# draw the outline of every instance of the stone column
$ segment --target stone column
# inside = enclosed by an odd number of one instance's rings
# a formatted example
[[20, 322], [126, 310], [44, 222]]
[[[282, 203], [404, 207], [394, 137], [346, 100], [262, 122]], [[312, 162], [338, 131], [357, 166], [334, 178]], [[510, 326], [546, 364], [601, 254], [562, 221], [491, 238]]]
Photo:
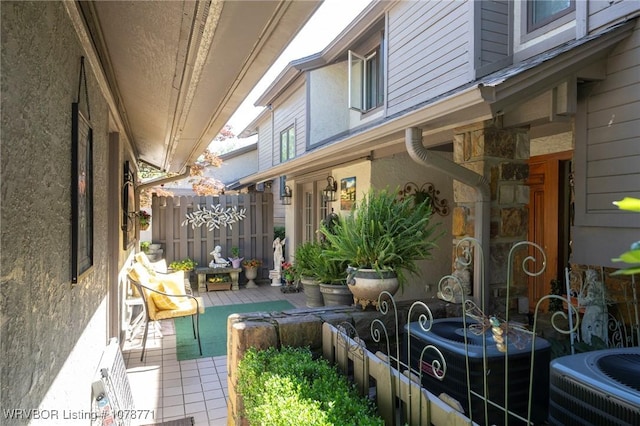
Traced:
[[[454, 130], [454, 161], [486, 177], [490, 182], [491, 194], [490, 259], [490, 285], [492, 289], [492, 296], [505, 296], [508, 253], [513, 243], [526, 240], [528, 228], [528, 215], [529, 189], [525, 182], [528, 176], [529, 140], [529, 132], [527, 128], [502, 128], [500, 118], [478, 123]], [[467, 236], [474, 237], [474, 225], [476, 196], [474, 189], [454, 180], [454, 202], [452, 231], [454, 246], [462, 238]], [[516, 280], [518, 288], [510, 290], [510, 296], [526, 294], [527, 284], [526, 280]], [[503, 303], [505, 298], [497, 297]]]

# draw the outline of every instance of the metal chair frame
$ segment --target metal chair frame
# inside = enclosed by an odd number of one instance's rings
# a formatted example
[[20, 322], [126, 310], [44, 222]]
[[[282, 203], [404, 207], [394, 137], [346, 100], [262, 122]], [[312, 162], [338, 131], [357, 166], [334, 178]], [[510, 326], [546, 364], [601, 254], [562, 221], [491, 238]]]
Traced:
[[[197, 298], [191, 294], [177, 295], [169, 294], [147, 286], [130, 278], [129, 278], [136, 287], [143, 300], [143, 308], [146, 321], [144, 329], [143, 342], [143, 346], [140, 360], [143, 361], [145, 352], [149, 325], [153, 320], [150, 318], [146, 291], [152, 292], [171, 297], [186, 297], [194, 300], [196, 304], [196, 309], [195, 313], [190, 315], [192, 320], [192, 326], [195, 340], [197, 339], [200, 354], [202, 357], [202, 349], [199, 328], [199, 321], [200, 305]], [[177, 318], [186, 316], [190, 314], [184, 315], [179, 315], [173, 316], [170, 318]]]

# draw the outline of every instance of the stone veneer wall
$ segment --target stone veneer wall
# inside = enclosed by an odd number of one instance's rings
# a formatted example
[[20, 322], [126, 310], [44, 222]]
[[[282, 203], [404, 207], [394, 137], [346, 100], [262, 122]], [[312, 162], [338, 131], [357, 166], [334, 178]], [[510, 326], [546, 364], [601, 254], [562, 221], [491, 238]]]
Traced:
[[[241, 415], [243, 408], [242, 397], [237, 391], [237, 365], [249, 348], [265, 349], [271, 347], [309, 347], [314, 352], [320, 353], [322, 346], [322, 325], [326, 322], [336, 326], [347, 321], [356, 328], [359, 337], [365, 340], [367, 347], [374, 352], [387, 349], [377, 347], [370, 337], [370, 326], [373, 319], [378, 318], [384, 322], [391, 340], [395, 335], [395, 318], [392, 311], [385, 316], [374, 310], [363, 310], [358, 307], [338, 307], [308, 308], [290, 310], [282, 312], [236, 314], [229, 316], [227, 323], [227, 354], [228, 388], [229, 389], [227, 425], [249, 425]], [[435, 319], [459, 314], [456, 310], [450, 311], [451, 305], [437, 299], [426, 301]], [[397, 302], [399, 330], [403, 330], [412, 301]], [[410, 319], [416, 321], [417, 317]]]
[[[486, 177], [490, 182], [491, 196], [489, 282], [492, 292], [492, 303], [505, 300], [507, 276], [506, 276], [509, 251], [514, 243], [526, 239], [528, 230], [528, 217], [529, 189], [525, 182], [528, 176], [528, 163], [530, 142], [528, 128], [502, 129], [500, 120], [496, 119], [454, 130], [454, 161]], [[454, 201], [452, 233], [454, 246], [463, 237], [474, 237], [474, 226], [476, 194], [474, 189], [455, 180], [454, 185]], [[514, 279], [513, 283], [518, 283], [515, 288], [510, 289], [510, 296], [527, 295], [527, 279]], [[519, 267], [526, 251], [522, 249], [513, 265]], [[514, 273], [517, 278], [522, 277], [522, 271], [515, 268]]]

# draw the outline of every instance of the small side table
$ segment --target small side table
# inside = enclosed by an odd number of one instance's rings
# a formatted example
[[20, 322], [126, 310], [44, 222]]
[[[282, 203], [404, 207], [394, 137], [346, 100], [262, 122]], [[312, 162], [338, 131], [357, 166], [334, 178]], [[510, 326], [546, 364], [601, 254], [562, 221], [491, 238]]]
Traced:
[[198, 292], [207, 292], [207, 276], [212, 275], [229, 274], [231, 281], [231, 290], [235, 291], [239, 290], [239, 274], [242, 270], [241, 268], [221, 267], [213, 268], [203, 267], [194, 268], [198, 278]]

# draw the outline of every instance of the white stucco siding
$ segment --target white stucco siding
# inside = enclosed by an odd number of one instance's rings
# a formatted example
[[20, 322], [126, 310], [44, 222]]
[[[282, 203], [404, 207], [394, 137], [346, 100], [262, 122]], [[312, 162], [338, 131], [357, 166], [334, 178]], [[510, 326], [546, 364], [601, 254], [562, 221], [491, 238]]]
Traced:
[[[374, 161], [372, 165], [372, 186], [379, 188], [387, 187], [391, 190], [401, 189], [409, 182], [413, 182], [419, 187], [426, 183], [432, 183], [440, 192], [439, 197], [448, 201], [451, 210], [453, 206], [453, 182], [452, 178], [434, 169], [425, 167], [415, 162], [405, 153]], [[412, 299], [424, 299], [428, 297], [435, 297], [438, 282], [441, 277], [451, 273], [452, 242], [451, 244], [452, 214], [450, 213], [446, 216], [440, 216], [436, 213], [432, 217], [432, 221], [439, 224], [440, 230], [444, 231], [444, 236], [437, 241], [438, 247], [432, 253], [433, 259], [418, 262], [421, 272], [420, 276], [407, 276], [408, 280], [403, 292], [396, 295], [399, 300]], [[445, 155], [452, 160], [452, 154], [438, 153]]]
[[347, 62], [341, 62], [309, 72], [308, 78], [309, 108], [309, 115], [314, 118], [309, 122], [309, 145], [312, 146], [317, 143], [347, 130], [349, 125]]

